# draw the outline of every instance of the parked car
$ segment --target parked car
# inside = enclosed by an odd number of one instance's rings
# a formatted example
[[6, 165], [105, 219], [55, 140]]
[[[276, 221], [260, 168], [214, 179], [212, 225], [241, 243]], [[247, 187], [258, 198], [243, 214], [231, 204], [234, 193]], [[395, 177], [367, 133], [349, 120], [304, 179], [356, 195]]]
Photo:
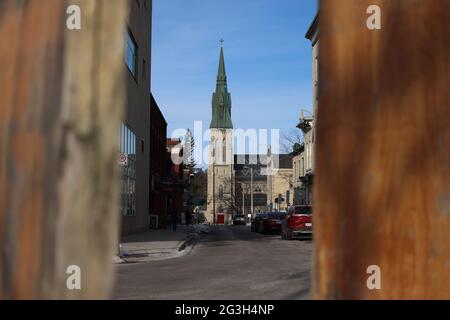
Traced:
[[285, 215], [281, 212], [268, 212], [263, 214], [256, 225], [256, 228], [257, 232], [261, 233], [265, 233], [269, 231], [276, 231], [280, 232], [281, 231], [282, 221]]
[[301, 205], [297, 205], [289, 208], [287, 213], [282, 223], [281, 235], [282, 239], [291, 239], [297, 237], [311, 237], [313, 232], [312, 229], [312, 210], [311, 206]]
[[246, 225], [246, 221], [245, 216], [241, 214], [238, 214], [233, 217], [233, 223], [234, 227], [236, 225]]
[[262, 218], [264, 214], [265, 213], [256, 213], [255, 218], [254, 216], [251, 220], [251, 232], [255, 232], [257, 231], [257, 227], [259, 224], [259, 222]]

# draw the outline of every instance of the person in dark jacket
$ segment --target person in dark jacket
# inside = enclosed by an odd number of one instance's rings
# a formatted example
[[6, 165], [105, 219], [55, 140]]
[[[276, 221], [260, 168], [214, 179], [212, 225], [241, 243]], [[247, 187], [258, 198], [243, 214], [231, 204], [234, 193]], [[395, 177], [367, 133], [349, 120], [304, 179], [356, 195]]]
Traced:
[[187, 208], [185, 212], [186, 225], [189, 226], [191, 222], [191, 213], [189, 208]]
[[172, 208], [171, 213], [171, 219], [173, 231], [176, 231], [177, 227], [178, 219], [178, 214], [176, 210]]

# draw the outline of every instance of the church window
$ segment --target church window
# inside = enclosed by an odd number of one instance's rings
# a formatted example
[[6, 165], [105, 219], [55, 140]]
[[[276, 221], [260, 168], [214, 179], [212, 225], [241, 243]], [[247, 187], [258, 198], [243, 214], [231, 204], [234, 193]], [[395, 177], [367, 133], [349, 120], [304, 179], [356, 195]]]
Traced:
[[223, 141], [223, 162], [225, 165], [227, 160], [226, 155], [227, 152], [226, 147], [226, 140], [224, 136]]
[[219, 190], [219, 198], [222, 199], [223, 199], [223, 195], [224, 191], [223, 185], [220, 185]]

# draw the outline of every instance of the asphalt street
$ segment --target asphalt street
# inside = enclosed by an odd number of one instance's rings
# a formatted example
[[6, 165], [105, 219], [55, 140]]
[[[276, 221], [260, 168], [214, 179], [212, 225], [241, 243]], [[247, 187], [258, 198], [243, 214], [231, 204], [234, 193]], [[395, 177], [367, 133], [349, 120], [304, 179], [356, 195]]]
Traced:
[[210, 299], [221, 300], [244, 299], [256, 300], [299, 299], [309, 299], [312, 246], [312, 240], [281, 240], [280, 235], [251, 233], [248, 227], [242, 226], [214, 226], [196, 245], [190, 254], [183, 257], [160, 261], [142, 263], [118, 265], [114, 299], [159, 299], [163, 300], [184, 299]]

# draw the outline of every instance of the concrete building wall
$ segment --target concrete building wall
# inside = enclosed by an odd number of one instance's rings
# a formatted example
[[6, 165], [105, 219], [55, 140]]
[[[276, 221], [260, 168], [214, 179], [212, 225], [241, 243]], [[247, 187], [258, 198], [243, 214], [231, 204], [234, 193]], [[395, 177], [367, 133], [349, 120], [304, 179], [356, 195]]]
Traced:
[[312, 47], [312, 101], [312, 117], [308, 118], [301, 118], [298, 127], [303, 131], [304, 137], [303, 150], [295, 158], [298, 163], [297, 166], [297, 172], [295, 175], [296, 200], [297, 204], [306, 204], [311, 205], [312, 203], [313, 180], [315, 167], [315, 136], [319, 96], [320, 92], [319, 79], [320, 75], [319, 60], [319, 41], [318, 16], [316, 16], [306, 34], [306, 38], [311, 41]]
[[152, 11], [152, 0], [141, 0], [139, 1], [130, 1], [130, 13], [128, 23], [128, 28], [136, 43], [137, 47], [136, 70], [136, 76], [133, 76], [124, 62], [124, 68], [127, 68], [126, 76], [127, 86], [127, 101], [124, 122], [136, 135], [136, 211], [134, 215], [122, 216], [122, 235], [138, 232], [145, 230], [148, 226], [149, 215], [150, 157], [150, 113], [151, 61], [151, 33]]

